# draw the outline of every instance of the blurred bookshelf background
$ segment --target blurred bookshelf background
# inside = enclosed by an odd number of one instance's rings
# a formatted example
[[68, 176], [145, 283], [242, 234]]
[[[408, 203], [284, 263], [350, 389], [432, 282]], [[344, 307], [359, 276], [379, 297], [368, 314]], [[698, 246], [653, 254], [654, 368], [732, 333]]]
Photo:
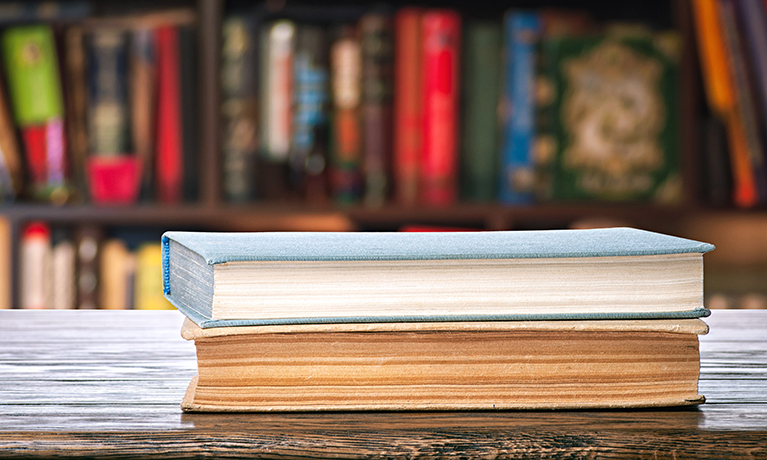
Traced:
[[547, 229], [626, 225], [706, 241], [718, 246], [705, 260], [706, 305], [712, 308], [767, 308], [767, 9], [762, 1], [686, 0], [605, 4], [590, 0], [495, 2], [370, 2], [167, 0], [151, 2], [0, 2], [0, 308], [167, 308], [161, 289], [159, 237], [164, 230], [259, 231], [397, 231], [405, 229]]

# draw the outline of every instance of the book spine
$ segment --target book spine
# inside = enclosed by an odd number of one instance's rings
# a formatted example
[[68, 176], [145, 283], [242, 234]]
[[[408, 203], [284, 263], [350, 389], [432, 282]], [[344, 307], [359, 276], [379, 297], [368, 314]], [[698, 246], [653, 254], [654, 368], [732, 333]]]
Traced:
[[705, 91], [710, 108], [726, 123], [728, 142], [730, 149], [730, 159], [733, 178], [733, 200], [738, 207], [750, 207], [756, 204], [758, 197], [753, 170], [743, 138], [743, 129], [735, 107], [734, 83], [730, 68], [731, 64], [724, 35], [723, 25], [721, 19], [720, 5], [718, 0], [694, 0], [692, 3], [695, 27]]
[[75, 238], [77, 261], [76, 259], [77, 281], [76, 286], [77, 290], [76, 301], [76, 309], [94, 309], [98, 308], [99, 292], [99, 259], [100, 251], [103, 235], [100, 228], [93, 226], [82, 226], [76, 230]]
[[49, 307], [50, 295], [50, 280], [51, 236], [49, 225], [41, 222], [33, 222], [26, 225], [22, 231], [21, 238], [19, 259], [20, 263], [20, 283], [19, 287], [20, 305], [21, 309], [43, 309]]
[[361, 138], [362, 134], [359, 110], [361, 102], [361, 49], [359, 40], [353, 27], [347, 26], [336, 31], [337, 38], [330, 47], [331, 85], [331, 96], [332, 102], [330, 126], [331, 131], [330, 142], [330, 183], [333, 195], [336, 201], [342, 204], [349, 204], [357, 201], [361, 194], [361, 173], [360, 169], [362, 156]]
[[296, 26], [292, 21], [280, 20], [263, 29], [261, 43], [262, 62], [260, 66], [261, 98], [261, 160], [258, 166], [260, 193], [264, 198], [284, 198], [289, 192], [289, 169], [288, 160], [291, 138], [293, 87], [293, 56]]
[[66, 145], [63, 122], [64, 110], [58, 63], [52, 30], [46, 26], [22, 26], [6, 30], [3, 35], [3, 51], [9, 91], [16, 122], [21, 131], [27, 161], [30, 171], [32, 191], [35, 197], [61, 203], [68, 200]]
[[535, 115], [534, 96], [531, 90], [534, 86], [536, 67], [536, 51], [541, 29], [540, 19], [537, 13], [511, 11], [506, 14], [504, 35], [506, 48], [505, 55], [506, 75], [504, 85], [504, 106], [505, 110], [501, 156], [499, 200], [503, 202], [524, 204], [532, 202], [535, 182], [534, 161], [532, 153], [533, 140], [535, 135]]
[[763, 203], [767, 201], [767, 170], [766, 172], [764, 145], [760, 136], [754, 100], [755, 98], [749, 80], [744, 44], [739, 33], [739, 25], [737, 21], [737, 8], [735, 2], [728, 0], [720, 0], [721, 10], [721, 19], [723, 26], [725, 42], [728, 48], [735, 93], [735, 107], [742, 124], [746, 147], [754, 178], [757, 203]]
[[87, 116], [86, 59], [83, 27], [77, 26], [71, 26], [65, 32], [65, 76], [64, 81], [67, 93], [66, 104], [66, 121], [68, 144], [68, 149], [71, 155], [71, 174], [73, 186], [78, 196], [78, 200], [83, 200], [87, 196], [86, 161], [88, 154]]
[[369, 13], [362, 18], [360, 23], [362, 50], [362, 96], [364, 166], [363, 166], [365, 189], [364, 203], [368, 206], [377, 207], [383, 205], [387, 198], [391, 165], [392, 117], [393, 42], [391, 16], [380, 13]]
[[227, 19], [223, 26], [223, 40], [221, 77], [223, 94], [222, 109], [224, 124], [223, 155], [224, 194], [229, 202], [245, 202], [256, 198], [256, 162], [258, 151], [257, 101], [256, 84], [258, 36], [256, 20], [246, 16], [235, 16]]
[[183, 154], [180, 87], [179, 42], [178, 31], [176, 27], [170, 26], [164, 26], [156, 30], [157, 72], [157, 110], [156, 155], [155, 173], [158, 199], [161, 203], [178, 203], [182, 200], [183, 162]]
[[99, 295], [99, 305], [101, 309], [116, 310], [129, 309], [131, 306], [128, 302], [129, 270], [130, 260], [132, 256], [124, 242], [119, 239], [109, 239], [103, 243], [100, 253], [100, 277], [101, 287]]
[[327, 161], [327, 113], [328, 91], [328, 65], [325, 56], [327, 52], [325, 32], [320, 27], [303, 25], [298, 27], [294, 60], [294, 102], [292, 142], [290, 159], [292, 186], [298, 190], [302, 190], [308, 201], [323, 204], [327, 199], [326, 165]]
[[458, 118], [459, 72], [459, 55], [461, 28], [461, 18], [456, 12], [433, 10], [425, 13], [422, 19], [423, 41], [423, 107], [424, 113], [423, 136], [423, 148], [421, 168], [421, 202], [426, 205], [449, 205], [457, 200], [457, 145], [459, 122]]
[[421, 10], [413, 8], [405, 8], [396, 12], [394, 20], [394, 85], [393, 106], [394, 110], [393, 123], [393, 175], [395, 200], [402, 205], [413, 205], [417, 203], [418, 197], [422, 143], [423, 115], [422, 105], [423, 101], [421, 72], [422, 68]]
[[290, 21], [281, 21], [274, 24], [268, 31], [268, 39], [266, 53], [267, 62], [265, 83], [267, 88], [262, 92], [266, 99], [264, 104], [266, 111], [262, 119], [264, 123], [264, 132], [263, 139], [267, 156], [276, 162], [286, 162], [288, 158], [291, 138], [293, 79], [293, 63], [295, 34], [296, 26]]
[[189, 25], [181, 25], [178, 27], [179, 47], [180, 97], [181, 107], [181, 140], [183, 160], [182, 189], [182, 196], [185, 201], [190, 202], [195, 201], [199, 196], [200, 154], [197, 132], [199, 132], [197, 101], [199, 93], [197, 82], [197, 27]]
[[467, 25], [466, 30], [464, 69], [464, 123], [461, 162], [461, 194], [463, 199], [470, 201], [490, 201], [496, 199], [498, 160], [498, 126], [497, 119], [501, 73], [500, 68], [502, 31], [496, 24], [475, 22]]
[[88, 117], [89, 121], [90, 151], [91, 155], [108, 156], [123, 155], [129, 153], [129, 139], [128, 66], [127, 36], [124, 32], [112, 29], [96, 29], [91, 36], [91, 48], [89, 69], [91, 74]]
[[154, 310], [175, 309], [163, 296], [162, 255], [161, 244], [147, 243], [138, 248], [136, 255], [136, 264], [134, 304], [134, 308], [140, 310]]
[[75, 299], [76, 257], [74, 243], [70, 238], [66, 230], [62, 228], [56, 228], [53, 232], [52, 240], [51, 259], [51, 288], [52, 290], [50, 307], [54, 309], [74, 309]]
[[155, 42], [153, 38], [154, 31], [149, 28], [142, 28], [132, 31], [130, 50], [130, 59], [131, 119], [133, 150], [141, 165], [141, 185], [140, 196], [142, 200], [151, 201], [154, 197], [154, 170], [154, 145], [156, 121], [155, 117], [156, 85], [157, 72]]
[[13, 201], [22, 192], [23, 178], [23, 170], [19, 148], [16, 137], [15, 126], [7, 104], [6, 94], [4, 88], [0, 84], [0, 201]]

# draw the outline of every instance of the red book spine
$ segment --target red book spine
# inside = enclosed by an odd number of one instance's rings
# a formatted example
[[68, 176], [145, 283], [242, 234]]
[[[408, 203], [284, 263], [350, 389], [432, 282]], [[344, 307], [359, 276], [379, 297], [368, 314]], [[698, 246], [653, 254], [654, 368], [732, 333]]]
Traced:
[[178, 32], [175, 27], [160, 27], [156, 33], [157, 79], [157, 120], [156, 143], [156, 175], [159, 201], [165, 203], [177, 203], [181, 201], [182, 193], [183, 166], [180, 87]]
[[423, 126], [421, 69], [422, 65], [421, 17], [423, 12], [414, 8], [404, 8], [395, 15], [395, 30], [394, 95], [394, 142], [393, 163], [395, 198], [402, 205], [414, 205], [418, 199], [419, 172], [422, 148], [422, 130]]
[[424, 14], [422, 21], [423, 45], [423, 145], [421, 179], [421, 201], [427, 205], [448, 205], [456, 201], [457, 195], [456, 176], [457, 172], [458, 106], [459, 82], [459, 56], [461, 21], [457, 13], [450, 11], [429, 11]]

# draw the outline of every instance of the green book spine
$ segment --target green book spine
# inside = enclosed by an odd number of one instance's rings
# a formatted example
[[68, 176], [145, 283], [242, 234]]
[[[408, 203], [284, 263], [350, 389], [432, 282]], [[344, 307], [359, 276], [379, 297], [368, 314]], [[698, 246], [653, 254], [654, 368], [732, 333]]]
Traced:
[[497, 117], [499, 100], [501, 49], [502, 32], [499, 24], [476, 22], [467, 25], [466, 32], [464, 68], [464, 134], [462, 142], [461, 193], [462, 199], [470, 201], [486, 201], [495, 200], [497, 193], [498, 149], [498, 122]]
[[4, 59], [11, 98], [17, 123], [21, 126], [41, 124], [53, 118], [63, 116], [63, 100], [53, 34], [49, 26], [25, 26], [8, 29], [3, 36]]
[[652, 37], [606, 37], [560, 38], [550, 39], [544, 46], [551, 80], [554, 84], [555, 96], [551, 121], [551, 134], [556, 150], [553, 171], [553, 200], [645, 201], [676, 202], [681, 194], [677, 118], [678, 109], [677, 90], [677, 67], [672, 46], [661, 47]]

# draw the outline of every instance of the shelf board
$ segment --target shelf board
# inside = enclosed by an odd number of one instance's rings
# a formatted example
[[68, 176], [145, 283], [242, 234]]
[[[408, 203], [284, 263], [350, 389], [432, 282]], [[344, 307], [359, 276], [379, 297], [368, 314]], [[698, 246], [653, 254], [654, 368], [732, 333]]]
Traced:
[[499, 229], [522, 227], [527, 225], [560, 227], [582, 219], [622, 222], [629, 224], [653, 224], [689, 215], [691, 208], [676, 206], [662, 206], [643, 204], [540, 204], [528, 206], [506, 206], [494, 203], [471, 204], [465, 203], [444, 207], [408, 207], [389, 205], [378, 208], [355, 206], [314, 205], [295, 202], [279, 203], [264, 203], [205, 205], [188, 204], [176, 205], [97, 206], [92, 205], [53, 206], [42, 204], [15, 204], [0, 207], [0, 213], [15, 221], [43, 220], [63, 224], [89, 223], [107, 225], [122, 225], [209, 228], [213, 230], [296, 230], [341, 231], [362, 228], [396, 228], [403, 225], [414, 224]]

